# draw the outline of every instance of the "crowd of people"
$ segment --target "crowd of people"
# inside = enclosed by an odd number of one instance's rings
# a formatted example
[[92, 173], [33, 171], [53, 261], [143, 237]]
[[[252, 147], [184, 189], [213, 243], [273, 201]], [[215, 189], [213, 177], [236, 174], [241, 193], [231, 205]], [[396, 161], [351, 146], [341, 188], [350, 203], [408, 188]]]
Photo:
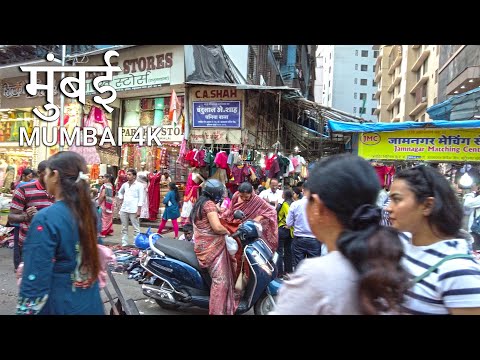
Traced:
[[[211, 276], [209, 315], [234, 315], [243, 292], [234, 286], [243, 262], [241, 247], [234, 255], [227, 251], [225, 236], [233, 234], [242, 221], [234, 217], [235, 210], [241, 210], [245, 217], [262, 224], [264, 242], [280, 255], [277, 264], [278, 275], [283, 281], [272, 314], [480, 314], [480, 265], [473, 255], [473, 247], [479, 239], [472, 226], [480, 213], [480, 197], [476, 184], [460, 204], [449, 182], [434, 167], [418, 166], [397, 173], [388, 192], [381, 188], [377, 175], [369, 162], [357, 156], [344, 154], [329, 157], [317, 162], [310, 168], [308, 181], [284, 189], [276, 178], [271, 180], [268, 189], [260, 187], [256, 189], [248, 182], [242, 183], [234, 194], [229, 194], [223, 182], [209, 177], [194, 189], [199, 193], [189, 195], [194, 200], [188, 219], [182, 219], [183, 236], [179, 237], [180, 198], [175, 183], [169, 182], [169, 191], [164, 198], [165, 209], [158, 232], [162, 232], [168, 219], [172, 221], [175, 239], [192, 242], [199, 263]], [[143, 188], [136, 182], [136, 172], [133, 168], [126, 172], [127, 180], [116, 194], [111, 175], [100, 177], [100, 189], [96, 195], [90, 192], [85, 160], [79, 155], [68, 151], [59, 153], [40, 163], [36, 172], [26, 169], [14, 193], [9, 220], [10, 224], [18, 224], [14, 262], [15, 270], [23, 260], [17, 314], [104, 314], [98, 283], [100, 265], [97, 244], [113, 232], [113, 198], [117, 195], [123, 201], [120, 212], [123, 245], [129, 244], [128, 227], [131, 221], [135, 236], [140, 232], [138, 219], [145, 200]]]

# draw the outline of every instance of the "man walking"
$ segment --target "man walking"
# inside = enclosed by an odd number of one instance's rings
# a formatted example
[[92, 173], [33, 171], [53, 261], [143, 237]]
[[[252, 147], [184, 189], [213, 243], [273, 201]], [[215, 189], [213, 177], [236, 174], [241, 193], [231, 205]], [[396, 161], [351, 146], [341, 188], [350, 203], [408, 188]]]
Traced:
[[298, 263], [306, 257], [312, 257], [321, 256], [322, 243], [316, 239], [309, 226], [306, 214], [306, 205], [308, 201], [308, 196], [304, 196], [303, 198], [292, 203], [290, 206], [286, 221], [286, 226], [289, 228], [293, 226], [294, 230], [293, 234], [294, 238], [292, 242], [292, 256], [293, 254], [292, 264], [294, 268], [298, 265]]
[[127, 182], [123, 184], [119, 191], [118, 195], [119, 199], [124, 199], [119, 214], [122, 225], [122, 246], [129, 246], [128, 233], [129, 220], [130, 220], [134, 229], [134, 239], [140, 233], [139, 218], [141, 213], [141, 209], [145, 200], [144, 197], [144, 185], [139, 183], [136, 181], [137, 173], [135, 169], [129, 169], [126, 174]]
[[274, 178], [270, 180], [270, 188], [262, 191], [259, 195], [260, 197], [275, 208], [277, 208], [278, 204], [282, 204], [283, 202], [283, 191], [278, 189], [279, 185], [279, 183], [278, 179]]
[[53, 204], [54, 200], [46, 191], [44, 178], [46, 169], [48, 162], [45, 160], [39, 163], [37, 172], [38, 176], [37, 180], [20, 185], [14, 192], [10, 208], [10, 212], [8, 216], [8, 222], [12, 224], [19, 224], [18, 235], [14, 233], [14, 263], [15, 271], [22, 260], [22, 255], [23, 243], [25, 239], [33, 216], [40, 210]]

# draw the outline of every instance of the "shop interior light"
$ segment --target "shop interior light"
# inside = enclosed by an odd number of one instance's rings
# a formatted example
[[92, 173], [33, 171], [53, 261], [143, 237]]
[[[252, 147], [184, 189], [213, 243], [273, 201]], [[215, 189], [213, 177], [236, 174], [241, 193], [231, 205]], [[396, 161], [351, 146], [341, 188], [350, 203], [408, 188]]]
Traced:
[[299, 147], [297, 146], [296, 145], [294, 149], [296, 153], [297, 152], [299, 151]]
[[466, 188], [471, 187], [473, 183], [473, 179], [467, 174], [469, 173], [466, 173], [462, 175], [459, 181], [460, 185]]

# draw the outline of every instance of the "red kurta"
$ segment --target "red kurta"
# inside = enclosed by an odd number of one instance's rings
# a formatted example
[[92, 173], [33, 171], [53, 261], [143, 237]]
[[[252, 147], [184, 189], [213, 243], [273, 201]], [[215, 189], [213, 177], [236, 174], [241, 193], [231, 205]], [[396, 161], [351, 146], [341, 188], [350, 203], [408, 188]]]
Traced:
[[160, 198], [160, 183], [161, 173], [157, 172], [156, 174], [149, 174], [148, 197], [149, 205], [149, 216], [150, 216], [149, 220], [155, 221], [157, 218], [159, 210]]

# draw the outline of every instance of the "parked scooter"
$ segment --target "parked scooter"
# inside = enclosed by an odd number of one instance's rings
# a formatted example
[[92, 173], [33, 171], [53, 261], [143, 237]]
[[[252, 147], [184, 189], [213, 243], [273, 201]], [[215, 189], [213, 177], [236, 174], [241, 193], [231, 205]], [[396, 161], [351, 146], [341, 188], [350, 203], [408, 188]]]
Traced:
[[[158, 234], [150, 234], [149, 239], [150, 247], [146, 254], [141, 260], [141, 266], [156, 277], [154, 284], [142, 284], [142, 290], [145, 295], [154, 299], [162, 308], [175, 309], [182, 305], [200, 307], [208, 310], [211, 279], [207, 270], [200, 267], [191, 242], [182, 241], [159, 238], [154, 244], [154, 239]], [[254, 220], [245, 220], [231, 237], [236, 237], [240, 240], [245, 261], [244, 265], [249, 267], [249, 277], [241, 300], [235, 314], [239, 314], [249, 311], [253, 306], [255, 315], [264, 315], [271, 311], [275, 303], [275, 298], [281, 285], [282, 280], [276, 279], [277, 273], [276, 263], [278, 258], [278, 253], [272, 252], [262, 238], [262, 225]], [[244, 213], [237, 210], [234, 214], [235, 219], [244, 219]]]

